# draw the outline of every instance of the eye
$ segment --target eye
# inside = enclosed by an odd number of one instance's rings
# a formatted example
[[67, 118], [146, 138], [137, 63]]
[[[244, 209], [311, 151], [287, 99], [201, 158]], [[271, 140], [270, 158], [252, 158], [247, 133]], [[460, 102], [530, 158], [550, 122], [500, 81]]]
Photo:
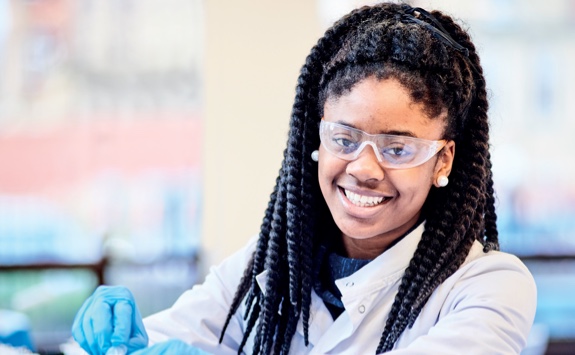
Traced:
[[402, 148], [404, 147], [394, 147], [386, 149], [386, 153], [391, 155], [400, 156], [407, 154], [407, 152]]
[[351, 147], [355, 145], [356, 143], [351, 140], [347, 138], [334, 138], [333, 141], [337, 144], [343, 147]]
[[338, 148], [341, 152], [346, 153], [350, 153], [356, 150], [359, 144], [359, 140], [355, 139], [352, 135], [348, 134], [343, 134], [339, 133], [341, 134], [335, 134], [332, 139], [332, 141]]
[[404, 144], [395, 144], [385, 147], [382, 151], [383, 155], [387, 160], [397, 162], [405, 162], [411, 160], [415, 154], [415, 150], [408, 145]]

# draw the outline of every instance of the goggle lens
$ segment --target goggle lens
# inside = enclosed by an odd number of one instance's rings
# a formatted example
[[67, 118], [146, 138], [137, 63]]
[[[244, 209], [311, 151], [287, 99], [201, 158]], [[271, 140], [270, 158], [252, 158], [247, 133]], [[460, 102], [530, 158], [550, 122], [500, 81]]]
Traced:
[[340, 124], [321, 120], [320, 127], [320, 140], [325, 149], [339, 158], [350, 161], [355, 160], [367, 145], [371, 146], [375, 152], [378, 160], [382, 166], [389, 168], [400, 169], [405, 169], [421, 165], [427, 161], [446, 145], [446, 140], [440, 140], [436, 141], [397, 135], [381, 134], [372, 135], [357, 129]]

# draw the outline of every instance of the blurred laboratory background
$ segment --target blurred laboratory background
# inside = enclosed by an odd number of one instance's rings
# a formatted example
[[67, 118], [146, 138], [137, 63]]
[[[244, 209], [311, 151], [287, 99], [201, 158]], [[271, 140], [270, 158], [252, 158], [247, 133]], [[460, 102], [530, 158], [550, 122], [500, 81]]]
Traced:
[[[132, 289], [144, 316], [169, 306], [185, 290], [203, 279], [207, 269], [241, 247], [258, 229], [281, 162], [298, 72], [312, 46], [333, 21], [353, 8], [374, 1], [343, 0], [243, 1], [191, 0], [0, 0], [0, 342], [24, 345], [41, 354], [59, 354], [59, 345], [69, 338], [72, 321], [81, 304], [99, 284], [124, 284]], [[575, 354], [575, 138], [575, 0], [540, 1], [536, 0], [413, 0], [408, 3], [430, 9], [440, 9], [457, 18], [471, 34], [481, 56], [489, 90], [493, 159], [501, 249], [520, 256], [533, 273], [538, 287], [538, 308], [527, 354]]]

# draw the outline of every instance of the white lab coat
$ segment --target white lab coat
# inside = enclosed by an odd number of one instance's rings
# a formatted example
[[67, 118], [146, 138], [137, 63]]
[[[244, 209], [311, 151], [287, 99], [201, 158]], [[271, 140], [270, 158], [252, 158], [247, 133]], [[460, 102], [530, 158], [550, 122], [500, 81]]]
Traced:
[[[509, 254], [494, 251], [484, 254], [480, 242], [475, 242], [464, 264], [435, 290], [412, 327], [405, 330], [395, 345], [393, 354], [519, 354], [524, 346], [534, 318], [536, 303], [536, 287], [531, 274], [519, 259]], [[391, 307], [402, 276], [420, 240], [423, 229], [423, 224], [390, 249], [350, 276], [335, 281], [341, 293], [345, 310], [335, 321], [317, 294], [312, 294], [309, 336], [310, 345], [305, 347], [301, 320], [292, 342], [291, 354], [374, 354], [381, 336], [386, 317]], [[257, 241], [253, 238], [247, 246], [212, 269], [203, 284], [195, 286], [180, 297], [171, 308], [147, 317], [144, 322], [152, 344], [172, 338], [177, 338], [215, 354], [236, 354], [245, 328], [244, 307], [232, 318], [222, 344], [218, 344], [220, 333], [238, 283]], [[247, 354], [251, 354], [254, 331], [243, 351]], [[261, 288], [265, 281], [265, 273], [257, 277]]]

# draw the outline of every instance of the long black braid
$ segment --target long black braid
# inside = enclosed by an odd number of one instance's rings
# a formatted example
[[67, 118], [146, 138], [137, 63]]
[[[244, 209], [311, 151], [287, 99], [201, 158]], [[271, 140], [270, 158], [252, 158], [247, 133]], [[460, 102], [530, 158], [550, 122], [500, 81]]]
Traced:
[[[489, 146], [488, 106], [485, 83], [478, 55], [467, 33], [449, 17], [435, 11], [431, 13], [405, 5], [383, 3], [375, 6], [358, 8], [334, 24], [311, 50], [300, 72], [291, 118], [288, 142], [281, 168], [263, 220], [256, 249], [239, 284], [221, 335], [221, 341], [231, 319], [245, 301], [247, 323], [239, 355], [255, 327], [254, 354], [287, 354], [299, 319], [303, 322], [305, 342], [307, 346], [312, 288], [314, 283], [313, 260], [324, 231], [337, 229], [321, 194], [317, 177], [317, 165], [309, 156], [320, 145], [318, 127], [326, 98], [335, 98], [348, 92], [360, 81], [368, 77], [380, 79], [395, 78], [409, 90], [414, 101], [423, 103], [430, 118], [438, 117], [447, 109], [447, 125], [443, 138], [454, 140], [457, 148], [448, 187], [431, 190], [424, 206], [426, 222], [422, 238], [400, 284], [398, 292], [386, 321], [382, 320], [382, 336], [376, 353], [390, 351], [406, 327], [411, 326], [434, 290], [460, 267], [476, 239], [483, 243], [485, 252], [499, 247], [498, 242]], [[265, 271], [267, 275], [266, 290], [260, 290], [255, 277]]]

